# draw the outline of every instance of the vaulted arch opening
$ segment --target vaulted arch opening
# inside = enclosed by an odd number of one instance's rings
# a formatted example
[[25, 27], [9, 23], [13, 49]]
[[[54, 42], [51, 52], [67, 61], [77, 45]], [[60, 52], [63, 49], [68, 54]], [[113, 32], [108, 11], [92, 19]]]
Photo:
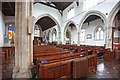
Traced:
[[83, 45], [89, 45], [104, 46], [105, 44], [105, 36], [106, 38], [105, 34], [106, 36], [105, 27], [105, 23], [103, 19], [102, 20], [101, 16], [93, 14], [92, 14], [88, 16], [87, 16], [83, 22], [83, 23], [80, 30], [80, 43]]
[[[36, 24], [37, 25], [40, 31], [39, 33], [41, 33], [36, 37], [34, 37], [34, 43], [38, 43], [36, 44], [41, 43], [45, 43], [49, 41], [51, 40], [47, 38], [50, 38], [50, 34], [49, 37], [46, 32], [46, 30], [51, 28], [55, 26], [60, 26], [56, 23], [57, 22], [53, 20], [55, 19], [53, 19], [48, 15], [49, 16], [46, 15], [44, 16], [43, 16], [36, 21], [35, 26], [36, 28]], [[36, 31], [34, 27], [34, 33]], [[58, 30], [59, 30], [59, 29], [58, 28]], [[36, 40], [36, 38], [37, 38], [37, 39]]]
[[76, 25], [72, 22], [67, 24], [65, 29], [64, 32], [64, 36], [65, 44], [77, 44], [77, 30]]

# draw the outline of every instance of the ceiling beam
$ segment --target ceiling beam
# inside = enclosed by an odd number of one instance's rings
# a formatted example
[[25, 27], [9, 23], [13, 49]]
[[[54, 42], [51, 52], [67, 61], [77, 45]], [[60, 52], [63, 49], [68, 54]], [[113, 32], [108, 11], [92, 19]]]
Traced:
[[34, 4], [38, 3], [49, 6], [58, 10], [57, 8], [53, 6], [48, 3], [40, 2], [34, 2]]

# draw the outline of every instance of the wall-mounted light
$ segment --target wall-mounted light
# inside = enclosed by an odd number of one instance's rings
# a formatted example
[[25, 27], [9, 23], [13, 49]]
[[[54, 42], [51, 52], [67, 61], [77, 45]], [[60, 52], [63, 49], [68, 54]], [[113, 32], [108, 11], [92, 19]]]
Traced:
[[12, 25], [13, 24], [9, 24], [10, 28]]

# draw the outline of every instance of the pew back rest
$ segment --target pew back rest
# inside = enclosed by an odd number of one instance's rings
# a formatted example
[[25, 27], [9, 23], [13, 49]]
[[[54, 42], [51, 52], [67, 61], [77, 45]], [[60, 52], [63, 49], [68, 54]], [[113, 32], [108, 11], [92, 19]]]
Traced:
[[69, 78], [71, 74], [70, 70], [71, 71], [70, 65], [71, 67], [71, 61], [59, 61], [61, 62], [57, 62], [49, 64], [45, 64], [43, 65], [39, 64], [39, 73], [38, 71], [39, 75], [39, 78], [59, 78], [63, 76], [65, 76]]

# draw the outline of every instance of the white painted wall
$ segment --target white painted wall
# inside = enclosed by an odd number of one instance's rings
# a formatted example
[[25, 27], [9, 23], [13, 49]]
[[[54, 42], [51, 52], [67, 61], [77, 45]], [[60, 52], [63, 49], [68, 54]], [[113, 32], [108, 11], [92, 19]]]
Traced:
[[[105, 30], [104, 33], [104, 40], [98, 40], [100, 41], [96, 40], [95, 39], [94, 32], [96, 28], [96, 27], [101, 26], [103, 26], [104, 30], [105, 29], [104, 23], [103, 23], [101, 19], [97, 19], [97, 20], [92, 21], [89, 23], [89, 27], [87, 23], [86, 23], [81, 27], [85, 29], [85, 42], [80, 42], [81, 44], [86, 45], [93, 45], [100, 46], [104, 46], [105, 42], [106, 34]], [[87, 34], [91, 34], [92, 35], [92, 39], [87, 39]]]
[[2, 12], [0, 10], [0, 47], [4, 46], [4, 40], [5, 28], [5, 24], [3, 18]]

